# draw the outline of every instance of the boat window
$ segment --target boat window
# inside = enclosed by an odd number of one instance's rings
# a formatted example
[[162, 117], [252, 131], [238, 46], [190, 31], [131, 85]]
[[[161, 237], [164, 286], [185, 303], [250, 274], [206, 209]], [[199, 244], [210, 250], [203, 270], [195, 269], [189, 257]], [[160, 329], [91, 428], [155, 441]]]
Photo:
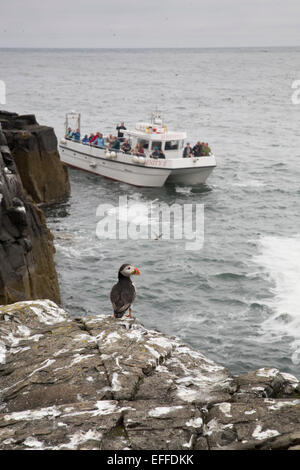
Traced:
[[141, 144], [144, 149], [148, 149], [149, 143], [149, 141], [144, 139], [140, 139], [140, 138], [137, 140], [139, 144]]
[[167, 141], [165, 144], [165, 150], [177, 150], [179, 147], [180, 149], [179, 145], [181, 141], [177, 140], [173, 140], [171, 141]]
[[160, 141], [152, 141], [152, 151], [153, 149], [154, 151], [155, 147], [159, 147], [158, 148], [160, 151], [162, 147], [162, 142]]

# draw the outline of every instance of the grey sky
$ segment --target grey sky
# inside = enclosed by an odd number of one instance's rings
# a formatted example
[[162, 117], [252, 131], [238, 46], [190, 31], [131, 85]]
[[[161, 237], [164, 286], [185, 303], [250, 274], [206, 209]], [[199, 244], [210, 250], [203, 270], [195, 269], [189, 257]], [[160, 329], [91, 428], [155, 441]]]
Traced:
[[300, 0], [49, 0], [0, 0], [0, 47], [179, 47], [250, 46], [277, 46], [300, 45]]

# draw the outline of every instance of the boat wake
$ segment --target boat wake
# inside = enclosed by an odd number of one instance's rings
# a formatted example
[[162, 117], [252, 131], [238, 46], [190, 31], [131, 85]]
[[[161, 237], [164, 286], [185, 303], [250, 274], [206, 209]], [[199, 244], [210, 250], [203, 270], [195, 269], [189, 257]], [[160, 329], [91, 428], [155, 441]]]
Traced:
[[264, 276], [272, 285], [271, 289], [272, 297], [266, 300], [265, 304], [273, 312], [269, 318], [262, 323], [261, 328], [264, 341], [272, 342], [287, 337], [292, 341], [290, 345], [292, 354], [291, 359], [294, 364], [300, 363], [300, 317], [299, 296], [300, 274], [300, 234], [293, 237], [280, 238], [273, 236], [269, 236], [263, 237], [260, 241], [260, 253], [252, 259], [254, 262], [262, 267]]

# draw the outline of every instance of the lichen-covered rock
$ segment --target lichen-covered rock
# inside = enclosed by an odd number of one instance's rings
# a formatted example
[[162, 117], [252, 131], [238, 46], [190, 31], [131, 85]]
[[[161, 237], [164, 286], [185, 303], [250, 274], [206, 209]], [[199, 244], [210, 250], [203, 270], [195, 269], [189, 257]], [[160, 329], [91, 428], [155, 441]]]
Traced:
[[45, 223], [45, 218], [41, 210], [31, 202], [25, 196], [20, 178], [13, 158], [7, 145], [6, 139], [0, 128], [0, 304], [6, 304], [22, 300], [41, 298], [49, 298], [56, 302], [60, 302], [60, 296], [58, 282], [53, 257], [54, 253], [53, 238]]
[[[145, 328], [135, 320], [127, 319], [118, 320], [104, 315], [82, 319], [71, 319], [66, 312], [47, 300], [14, 303], [0, 308], [0, 449], [103, 449], [112, 450], [133, 449], [182, 450], [235, 449], [296, 449], [300, 443], [300, 396], [296, 397], [299, 384], [296, 378], [273, 369], [261, 369], [247, 376], [233, 377], [228, 370], [182, 344], [179, 340]], [[265, 398], [251, 392], [251, 387], [259, 383], [263, 386], [270, 386], [269, 397]], [[278, 378], [281, 387], [274, 386], [274, 377]], [[294, 397], [290, 398], [289, 387], [293, 387]], [[282, 398], [276, 398], [277, 389]]]
[[0, 111], [0, 120], [7, 143], [15, 162], [22, 181], [23, 186], [28, 195], [37, 203], [57, 203], [62, 201], [68, 197], [70, 193], [70, 186], [68, 176], [67, 167], [61, 162], [57, 147], [57, 139], [52, 127], [38, 125], [34, 115], [17, 116], [17, 114]]

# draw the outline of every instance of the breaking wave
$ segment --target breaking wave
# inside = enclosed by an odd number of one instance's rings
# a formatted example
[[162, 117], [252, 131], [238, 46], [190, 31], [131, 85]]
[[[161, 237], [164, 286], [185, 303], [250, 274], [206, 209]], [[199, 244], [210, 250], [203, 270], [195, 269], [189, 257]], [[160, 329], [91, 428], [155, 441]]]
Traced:
[[269, 307], [272, 313], [261, 325], [264, 340], [271, 341], [285, 337], [291, 337], [291, 359], [294, 364], [300, 363], [300, 297], [299, 293], [300, 279], [300, 234], [294, 237], [288, 237], [282, 238], [274, 236], [266, 236], [260, 239], [260, 253], [254, 257], [253, 261], [262, 267], [264, 277], [266, 277], [271, 284], [270, 292], [273, 295], [265, 300], [266, 307]]

